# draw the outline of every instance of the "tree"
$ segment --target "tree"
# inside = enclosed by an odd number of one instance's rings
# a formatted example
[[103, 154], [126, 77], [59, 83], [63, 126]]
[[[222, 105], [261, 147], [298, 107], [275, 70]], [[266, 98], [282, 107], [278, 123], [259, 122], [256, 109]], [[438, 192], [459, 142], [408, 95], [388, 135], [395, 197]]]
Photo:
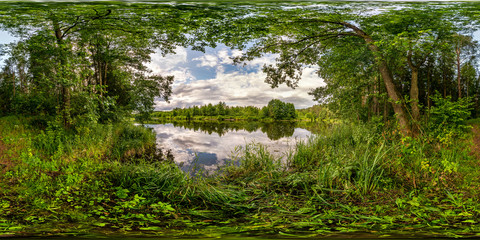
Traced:
[[272, 99], [268, 104], [266, 108], [262, 108], [262, 112], [266, 111], [261, 115], [267, 116], [275, 120], [291, 120], [296, 118], [296, 114], [294, 105], [291, 103], [285, 103], [277, 99]]
[[[278, 54], [276, 65], [265, 65], [263, 69], [267, 76], [265, 81], [275, 87], [282, 84], [295, 88], [301, 76], [301, 70], [308, 65], [315, 65], [331, 52], [337, 53], [346, 48], [354, 49], [354, 52], [369, 52], [366, 56], [366, 61], [354, 63], [364, 67], [360, 72], [368, 73], [368, 69], [374, 68], [382, 80], [383, 84], [401, 130], [404, 135], [408, 135], [412, 133], [408, 111], [412, 109], [414, 121], [419, 120], [420, 112], [418, 105], [419, 92], [418, 85], [419, 68], [423, 66], [431, 51], [427, 46], [431, 43], [439, 43], [442, 38], [455, 30], [452, 24], [454, 12], [429, 8], [415, 9], [408, 9], [384, 11], [376, 14], [351, 14], [355, 9], [342, 14], [331, 9], [304, 9], [300, 8], [290, 9], [269, 9], [265, 11], [259, 10], [256, 14], [252, 14], [248, 17], [233, 20], [230, 24], [236, 27], [235, 32], [240, 35], [240, 39], [230, 35], [226, 37], [226, 43], [233, 47], [246, 48], [238, 42], [251, 42], [244, 55], [235, 59], [238, 63], [247, 61], [264, 55], [273, 53]], [[398, 66], [408, 67], [411, 71], [410, 86], [409, 94], [405, 94], [403, 90], [409, 86], [404, 86], [403, 79], [404, 73], [398, 74]], [[412, 103], [410, 109], [405, 105], [404, 98], [410, 95]], [[249, 40], [244, 40], [252, 29], [259, 29]], [[406, 57], [406, 61], [402, 63], [394, 59], [399, 54]], [[401, 38], [405, 39], [406, 46], [395, 46]], [[345, 75], [359, 73], [345, 69]], [[331, 80], [337, 83], [342, 80], [337, 78]], [[319, 73], [323, 74], [324, 69], [319, 68]], [[242, 23], [248, 27], [242, 28]], [[354, 66], [349, 64], [347, 68]]]
[[455, 50], [456, 60], [457, 80], [457, 84], [458, 98], [462, 98], [462, 83], [461, 85], [462, 68], [462, 64], [472, 60], [478, 46], [476, 40], [475, 42], [471, 36], [462, 35], [460, 34], [454, 34], [453, 39]]
[[[116, 120], [119, 113], [135, 110], [148, 115], [152, 110], [154, 97], [163, 97], [167, 100], [171, 93], [170, 85], [173, 81], [172, 77], [152, 76], [145, 65], [150, 59], [150, 55], [155, 49], [163, 54], [174, 53], [175, 46], [195, 45], [194, 41], [187, 40], [189, 35], [186, 25], [189, 29], [198, 28], [198, 24], [188, 24], [189, 19], [180, 17], [187, 12], [194, 13], [195, 9], [184, 9], [167, 6], [160, 8], [152, 8], [146, 5], [129, 6], [122, 4], [80, 4], [58, 3], [39, 4], [35, 3], [18, 3], [13, 10], [2, 4], [0, 9], [4, 14], [0, 18], [0, 27], [23, 39], [10, 48], [11, 62], [15, 62], [9, 69], [4, 69], [2, 82], [6, 82], [7, 72], [14, 68], [19, 70], [13, 79], [15, 86], [20, 85], [22, 89], [22, 99], [39, 99], [41, 103], [60, 110], [56, 113], [61, 115], [64, 126], [68, 128], [76, 118], [93, 113], [98, 117], [90, 118], [105, 121]], [[89, 111], [82, 110], [82, 106], [89, 106]], [[2, 94], [0, 98], [4, 99], [8, 96]], [[23, 60], [14, 61], [14, 57]], [[30, 113], [37, 112], [31, 109]]]

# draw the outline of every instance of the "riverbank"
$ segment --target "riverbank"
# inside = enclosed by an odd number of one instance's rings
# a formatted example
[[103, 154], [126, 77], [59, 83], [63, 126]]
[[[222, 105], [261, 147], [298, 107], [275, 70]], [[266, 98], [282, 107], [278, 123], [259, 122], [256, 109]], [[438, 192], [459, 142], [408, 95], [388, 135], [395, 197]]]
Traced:
[[139, 122], [146, 123], [161, 123], [184, 122], [221, 122], [225, 123], [234, 122], [259, 122], [263, 123], [284, 122], [289, 122], [310, 123], [322, 123], [327, 124], [336, 123], [335, 119], [328, 118], [322, 119], [316, 119], [314, 120], [306, 118], [301, 118], [286, 120], [275, 120], [270, 118], [266, 118], [262, 119], [257, 117], [235, 117], [213, 116], [215, 117], [209, 116], [196, 116], [191, 118], [181, 117], [170, 117], [172, 118], [164, 117], [163, 118], [157, 117], [152, 117], [147, 120], [142, 120]]
[[0, 234], [5, 236], [96, 233], [107, 234], [119, 233], [193, 237], [215, 237], [235, 235], [289, 237], [327, 236], [348, 233], [367, 233], [376, 236], [428, 236], [467, 237], [476, 236], [480, 231], [478, 220], [480, 215], [479, 186], [480, 180], [479, 161], [476, 148], [472, 143], [478, 139], [478, 122], [472, 121], [475, 131], [463, 134], [458, 133], [412, 138], [397, 135], [395, 129], [385, 130], [371, 124], [339, 124], [324, 127], [322, 133], [306, 142], [298, 144], [296, 150], [288, 155], [287, 164], [282, 164], [261, 145], [250, 143], [238, 157], [240, 165], [225, 166], [220, 173], [209, 177], [193, 177], [183, 172], [169, 160], [167, 155], [152, 149], [155, 139], [151, 131], [127, 123], [116, 125], [97, 125], [66, 131], [51, 125], [38, 127], [38, 120], [20, 117], [2, 117], [0, 121], [0, 172]]

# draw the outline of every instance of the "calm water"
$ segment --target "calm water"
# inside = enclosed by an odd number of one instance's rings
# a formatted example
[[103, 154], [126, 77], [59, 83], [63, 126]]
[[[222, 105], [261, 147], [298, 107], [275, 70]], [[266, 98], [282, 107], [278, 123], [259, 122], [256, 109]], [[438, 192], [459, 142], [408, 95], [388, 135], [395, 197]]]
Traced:
[[311, 131], [298, 127], [296, 123], [283, 122], [273, 123], [246, 122], [218, 123], [192, 123], [184, 122], [180, 123], [146, 124], [146, 126], [153, 129], [157, 135], [157, 143], [160, 148], [164, 150], [170, 149], [176, 163], [179, 164], [184, 171], [191, 171], [202, 169], [212, 172], [227, 161], [234, 159], [240, 149], [244, 147], [248, 143], [259, 143], [265, 145], [269, 151], [278, 157], [284, 157], [286, 153], [294, 147], [297, 141], [304, 140], [312, 135]]

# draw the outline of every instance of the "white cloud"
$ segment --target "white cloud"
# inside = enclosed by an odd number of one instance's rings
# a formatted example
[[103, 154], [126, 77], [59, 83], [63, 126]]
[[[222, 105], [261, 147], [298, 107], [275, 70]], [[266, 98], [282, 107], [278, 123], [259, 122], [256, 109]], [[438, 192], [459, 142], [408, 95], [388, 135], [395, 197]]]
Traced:
[[293, 100], [297, 108], [304, 108], [316, 104], [311, 100], [312, 96], [308, 95], [308, 91], [315, 87], [319, 86], [321, 82], [318, 77], [314, 78], [311, 74], [313, 70], [307, 69], [304, 79], [301, 80], [298, 89], [292, 89], [284, 85], [274, 89], [264, 82], [265, 74], [259, 70], [255, 72], [247, 73], [235, 72], [231, 73], [217, 72], [215, 79], [199, 80], [188, 83], [184, 83], [177, 85], [174, 89], [172, 100], [172, 104], [160, 103], [156, 106], [160, 109], [170, 109], [176, 107], [181, 107], [211, 103], [214, 104], [223, 101], [230, 105], [250, 105], [260, 107], [265, 106], [270, 99], [277, 98], [284, 101]]
[[192, 59], [194, 61], [199, 61], [201, 62], [197, 64], [197, 66], [202, 67], [214, 67], [218, 65], [219, 64], [219, 60], [218, 57], [210, 54], [206, 54], [202, 56], [201, 57]]
[[[221, 64], [233, 64], [233, 60], [232, 60], [230, 55], [229, 54], [227, 49], [223, 49], [218, 52], [218, 56]], [[241, 55], [241, 52], [240, 53]]]
[[177, 53], [164, 56], [157, 52], [157, 53], [151, 55], [152, 61], [149, 65], [150, 66], [151, 66], [153, 71], [153, 69], [165, 69], [167, 70], [175, 67], [176, 65], [187, 62], [187, 51], [185, 48], [181, 47], [177, 47], [175, 51]]
[[277, 55], [271, 54], [267, 54], [267, 55], [257, 58], [254, 59], [248, 62], [246, 67], [249, 68], [256, 68], [263, 67], [266, 63], [267, 65], [271, 64], [274, 64], [276, 59]]
[[177, 54], [172, 54], [164, 56], [158, 53], [152, 54], [151, 57], [151, 62], [145, 65], [152, 71], [153, 74], [167, 75], [171, 75], [175, 76], [175, 84], [183, 83], [189, 80], [194, 80], [195, 78], [190, 71], [188, 67], [184, 66], [188, 63], [187, 58], [187, 49], [179, 47], [175, 50]]
[[[303, 108], [311, 106], [315, 104], [308, 92], [312, 89], [322, 85], [322, 82], [315, 72], [316, 68], [308, 68], [304, 69], [301, 81], [296, 89], [292, 89], [284, 85], [279, 86], [278, 88], [272, 89], [269, 84], [264, 82], [266, 76], [261, 69], [264, 64], [274, 64], [276, 55], [268, 54], [260, 58], [247, 62], [247, 66], [243, 68], [240, 66], [232, 66], [231, 56], [238, 56], [243, 53], [238, 50], [230, 50], [224, 47], [207, 51], [207, 53], [199, 57], [188, 59], [189, 51], [178, 51], [182, 55], [166, 62], [171, 63], [170, 68], [153, 66], [154, 69], [161, 69], [162, 73], [175, 76], [176, 80], [173, 86], [173, 92], [170, 104], [159, 100], [156, 106], [156, 110], [169, 110], [178, 107], [189, 107], [195, 105], [202, 105], [210, 103], [215, 104], [222, 101], [231, 106], [237, 105], [242, 106], [248, 105], [260, 107], [265, 106], [271, 99], [275, 98], [294, 103], [297, 108]], [[205, 75], [206, 72], [212, 71], [211, 67], [215, 70], [205, 79], [200, 79], [196, 76]], [[157, 59], [155, 62], [160, 63]]]

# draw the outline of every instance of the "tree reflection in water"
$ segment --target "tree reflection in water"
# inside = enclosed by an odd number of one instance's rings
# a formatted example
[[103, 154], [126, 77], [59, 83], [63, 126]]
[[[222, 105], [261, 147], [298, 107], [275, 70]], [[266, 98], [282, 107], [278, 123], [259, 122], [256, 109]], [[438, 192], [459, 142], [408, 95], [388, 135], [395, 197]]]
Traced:
[[183, 170], [189, 172], [201, 170], [205, 170], [205, 172], [212, 172], [220, 165], [231, 159], [232, 153], [236, 148], [245, 146], [248, 143], [253, 142], [265, 145], [269, 151], [280, 157], [285, 153], [294, 147], [297, 141], [306, 139], [312, 133], [305, 129], [304, 123], [292, 122], [267, 122], [269, 123], [251, 121], [211, 122], [178, 121], [169, 123], [163, 122], [146, 125], [153, 128], [157, 135], [157, 139], [158, 147], [165, 149], [170, 149], [176, 163], [180, 165]]
[[[198, 121], [177, 121], [172, 123], [174, 127], [180, 127], [191, 130], [203, 132], [209, 134], [217, 133], [220, 137], [224, 135], [228, 132], [235, 131], [244, 130], [250, 133], [255, 132], [259, 130], [267, 135], [270, 140], [277, 140], [283, 137], [291, 137], [294, 133], [294, 131], [297, 126], [297, 122], [290, 121], [268, 122], [244, 121], [218, 122]], [[160, 122], [162, 125], [168, 122]]]

